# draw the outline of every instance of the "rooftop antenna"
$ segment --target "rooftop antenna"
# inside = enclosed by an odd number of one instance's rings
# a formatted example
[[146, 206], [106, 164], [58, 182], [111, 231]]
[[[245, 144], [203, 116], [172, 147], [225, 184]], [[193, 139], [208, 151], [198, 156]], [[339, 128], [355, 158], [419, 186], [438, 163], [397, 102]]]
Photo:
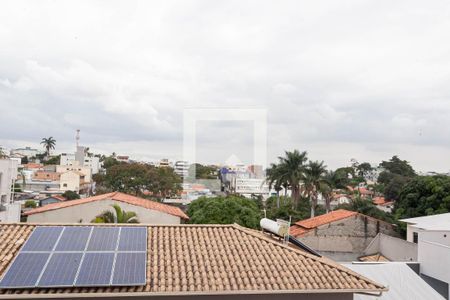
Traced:
[[80, 133], [80, 129], [77, 129], [76, 132], [77, 132], [76, 135], [76, 145], [77, 149], [79, 147]]

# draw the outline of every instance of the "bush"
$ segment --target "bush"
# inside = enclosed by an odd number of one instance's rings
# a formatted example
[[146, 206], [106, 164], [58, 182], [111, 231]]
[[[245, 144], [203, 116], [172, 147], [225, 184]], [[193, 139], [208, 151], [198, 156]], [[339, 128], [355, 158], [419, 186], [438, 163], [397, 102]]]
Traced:
[[27, 208], [36, 208], [37, 206], [36, 202], [33, 200], [27, 200], [24, 205], [26, 209]]
[[70, 191], [66, 191], [61, 195], [68, 200], [80, 199], [80, 197], [76, 192], [72, 191], [68, 190]]

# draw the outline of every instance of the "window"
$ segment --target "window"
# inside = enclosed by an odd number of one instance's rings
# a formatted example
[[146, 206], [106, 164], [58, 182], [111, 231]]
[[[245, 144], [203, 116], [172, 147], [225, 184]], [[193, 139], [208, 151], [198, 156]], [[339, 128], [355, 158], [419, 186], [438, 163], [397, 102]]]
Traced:
[[64, 182], [63, 187], [67, 187], [67, 183], [65, 183]]
[[413, 232], [413, 242], [417, 244], [418, 242], [418, 232]]

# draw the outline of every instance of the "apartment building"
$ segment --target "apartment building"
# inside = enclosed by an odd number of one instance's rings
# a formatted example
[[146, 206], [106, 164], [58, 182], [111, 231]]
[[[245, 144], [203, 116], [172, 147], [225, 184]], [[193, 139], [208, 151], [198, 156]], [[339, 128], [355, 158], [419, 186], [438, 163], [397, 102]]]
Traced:
[[87, 154], [86, 152], [86, 148], [81, 146], [77, 146], [77, 149], [75, 153], [61, 153], [60, 166], [71, 166], [75, 165], [90, 168], [92, 174], [97, 174], [99, 171], [101, 166], [99, 157]]
[[16, 160], [8, 159], [0, 159], [0, 221], [16, 222], [20, 221], [20, 204], [14, 203], [14, 194], [13, 190], [17, 176], [18, 172], [18, 163]]

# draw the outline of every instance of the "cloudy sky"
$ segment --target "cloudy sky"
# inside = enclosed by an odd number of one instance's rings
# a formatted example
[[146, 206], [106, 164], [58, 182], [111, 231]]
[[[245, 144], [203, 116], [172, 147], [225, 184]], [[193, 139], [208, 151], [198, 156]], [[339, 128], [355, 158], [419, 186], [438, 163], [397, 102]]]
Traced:
[[[396, 1], [242, 1], [33, 1], [2, 1], [0, 13], [0, 145], [7, 147], [38, 146], [42, 137], [53, 136], [57, 141], [57, 152], [74, 149], [75, 129], [81, 129], [81, 142], [96, 152], [128, 154], [137, 159], [181, 158], [183, 141], [183, 112], [187, 109], [221, 108], [226, 109], [262, 109], [267, 111], [267, 145], [268, 161], [272, 161], [286, 149], [308, 150], [310, 158], [324, 160], [331, 168], [346, 165], [351, 158], [376, 163], [395, 154], [409, 161], [419, 170], [450, 171], [450, 1]], [[253, 128], [251, 121], [218, 121], [197, 122], [197, 157], [200, 162], [222, 162], [233, 153], [245, 162], [252, 160]]]

